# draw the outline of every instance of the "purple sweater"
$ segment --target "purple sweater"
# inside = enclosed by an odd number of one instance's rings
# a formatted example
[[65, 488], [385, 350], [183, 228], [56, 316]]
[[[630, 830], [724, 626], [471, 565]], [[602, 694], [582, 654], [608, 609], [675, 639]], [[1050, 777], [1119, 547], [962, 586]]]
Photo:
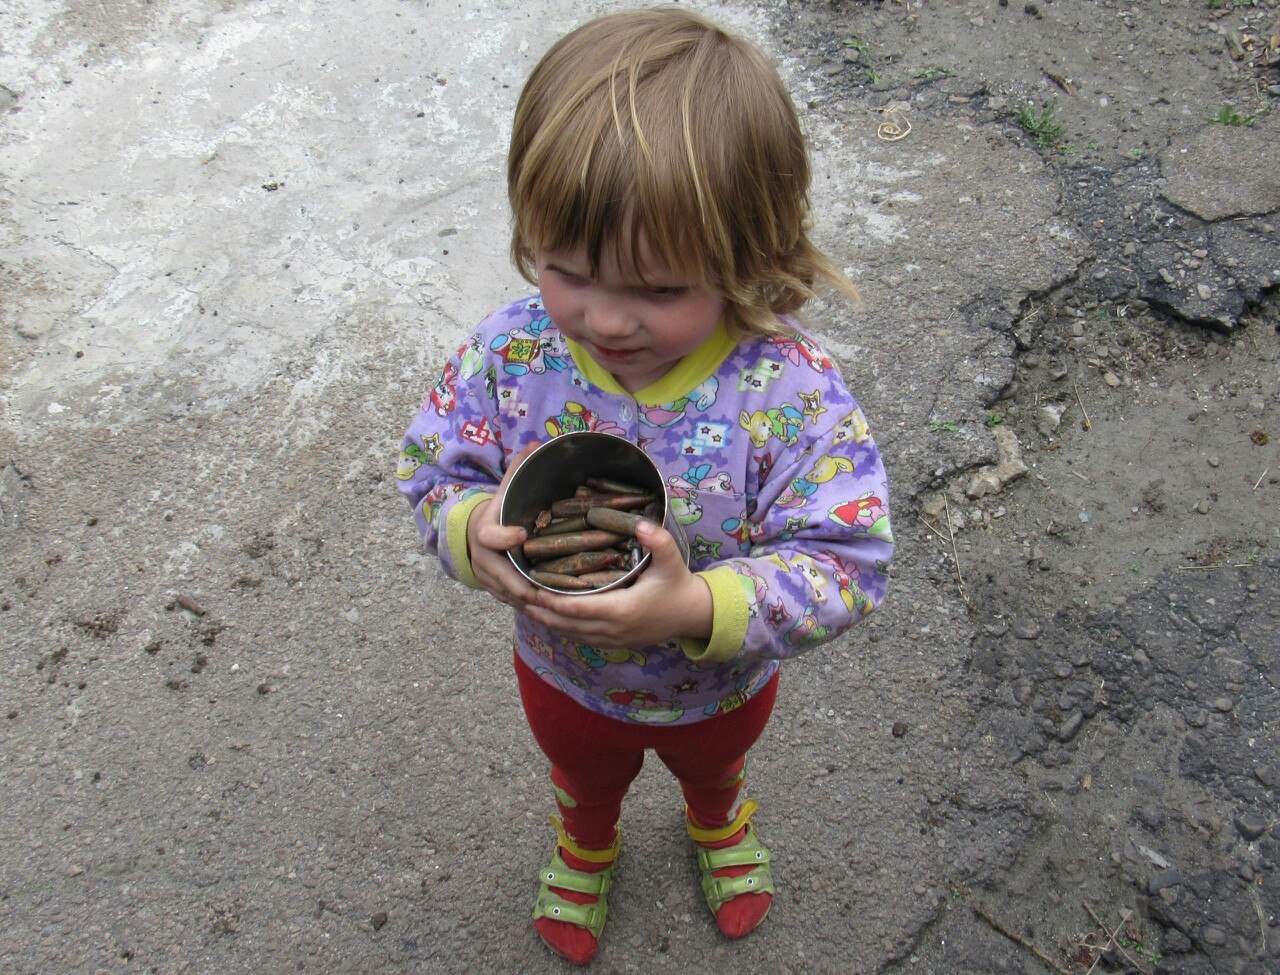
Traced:
[[641, 446], [665, 476], [674, 514], [691, 545], [690, 565], [710, 586], [715, 610], [710, 640], [683, 639], [656, 646], [601, 650], [570, 640], [516, 613], [516, 650], [537, 673], [591, 710], [628, 722], [689, 723], [735, 708], [768, 682], [783, 659], [832, 639], [874, 610], [884, 597], [891, 549], [886, 475], [863, 415], [826, 354], [789, 320], [785, 336], [748, 336], [736, 342], [724, 327], [654, 384], [633, 396], [551, 323], [537, 297], [518, 301], [489, 315], [451, 359], [406, 433], [397, 476], [424, 540], [450, 576], [477, 587], [467, 554], [466, 523], [477, 504], [493, 495], [510, 458], [533, 441], [580, 429], [615, 434]]

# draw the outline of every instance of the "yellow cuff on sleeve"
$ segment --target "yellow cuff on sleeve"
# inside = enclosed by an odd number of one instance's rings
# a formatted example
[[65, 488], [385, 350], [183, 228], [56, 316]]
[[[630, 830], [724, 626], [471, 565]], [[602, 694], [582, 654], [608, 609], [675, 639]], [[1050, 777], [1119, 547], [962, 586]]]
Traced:
[[682, 652], [692, 661], [726, 662], [738, 656], [745, 644], [750, 616], [750, 604], [746, 587], [753, 585], [751, 581], [728, 566], [719, 566], [697, 574], [710, 588], [713, 601], [713, 617], [712, 634], [709, 640], [682, 638], [680, 644]]
[[475, 575], [472, 567], [467, 540], [467, 527], [471, 516], [479, 505], [492, 499], [493, 496], [486, 493], [478, 493], [467, 497], [453, 506], [448, 512], [445, 525], [445, 535], [450, 558], [454, 565], [457, 579], [465, 585], [474, 589], [483, 589]]

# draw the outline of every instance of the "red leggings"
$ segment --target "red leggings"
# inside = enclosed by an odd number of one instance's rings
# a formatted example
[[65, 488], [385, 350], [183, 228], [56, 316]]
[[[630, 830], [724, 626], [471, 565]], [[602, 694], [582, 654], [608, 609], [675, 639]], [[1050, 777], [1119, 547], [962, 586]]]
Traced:
[[772, 711], [778, 687], [777, 676], [739, 708], [690, 724], [667, 726], [629, 724], [586, 709], [537, 675], [517, 655], [516, 669], [524, 710], [535, 739], [552, 764], [552, 778], [566, 832], [573, 841], [585, 849], [605, 849], [613, 843], [624, 797], [641, 769], [646, 749], [652, 749], [678, 780], [690, 813], [697, 824], [711, 829], [730, 822], [741, 790], [746, 753], [760, 736]]

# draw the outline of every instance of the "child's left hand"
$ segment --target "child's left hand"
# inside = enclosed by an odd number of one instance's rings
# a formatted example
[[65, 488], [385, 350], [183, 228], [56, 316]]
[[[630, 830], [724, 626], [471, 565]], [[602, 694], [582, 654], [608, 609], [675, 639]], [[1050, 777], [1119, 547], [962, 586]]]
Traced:
[[597, 647], [646, 647], [680, 637], [706, 639], [712, 635], [713, 609], [710, 587], [688, 568], [671, 533], [656, 525], [642, 524], [637, 530], [637, 539], [652, 554], [650, 564], [631, 586], [592, 595], [566, 595], [540, 590], [525, 611], [536, 621], [564, 635]]

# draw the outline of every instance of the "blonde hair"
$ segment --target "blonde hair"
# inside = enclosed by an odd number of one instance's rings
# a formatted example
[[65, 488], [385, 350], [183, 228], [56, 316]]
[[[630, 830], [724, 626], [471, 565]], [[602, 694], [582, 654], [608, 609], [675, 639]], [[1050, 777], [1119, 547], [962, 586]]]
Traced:
[[595, 275], [606, 246], [625, 270], [636, 273], [641, 236], [661, 262], [725, 297], [735, 327], [762, 334], [782, 330], [778, 317], [796, 312], [813, 294], [814, 281], [824, 280], [855, 299], [858, 293], [844, 274], [808, 237], [810, 170], [804, 138], [792, 103], [773, 65], [757, 47], [684, 10], [658, 9], [610, 14], [582, 25], [555, 43], [534, 69], [519, 98], [508, 159], [508, 193], [514, 216], [512, 258], [523, 276], [534, 284], [539, 251], [584, 249]]

